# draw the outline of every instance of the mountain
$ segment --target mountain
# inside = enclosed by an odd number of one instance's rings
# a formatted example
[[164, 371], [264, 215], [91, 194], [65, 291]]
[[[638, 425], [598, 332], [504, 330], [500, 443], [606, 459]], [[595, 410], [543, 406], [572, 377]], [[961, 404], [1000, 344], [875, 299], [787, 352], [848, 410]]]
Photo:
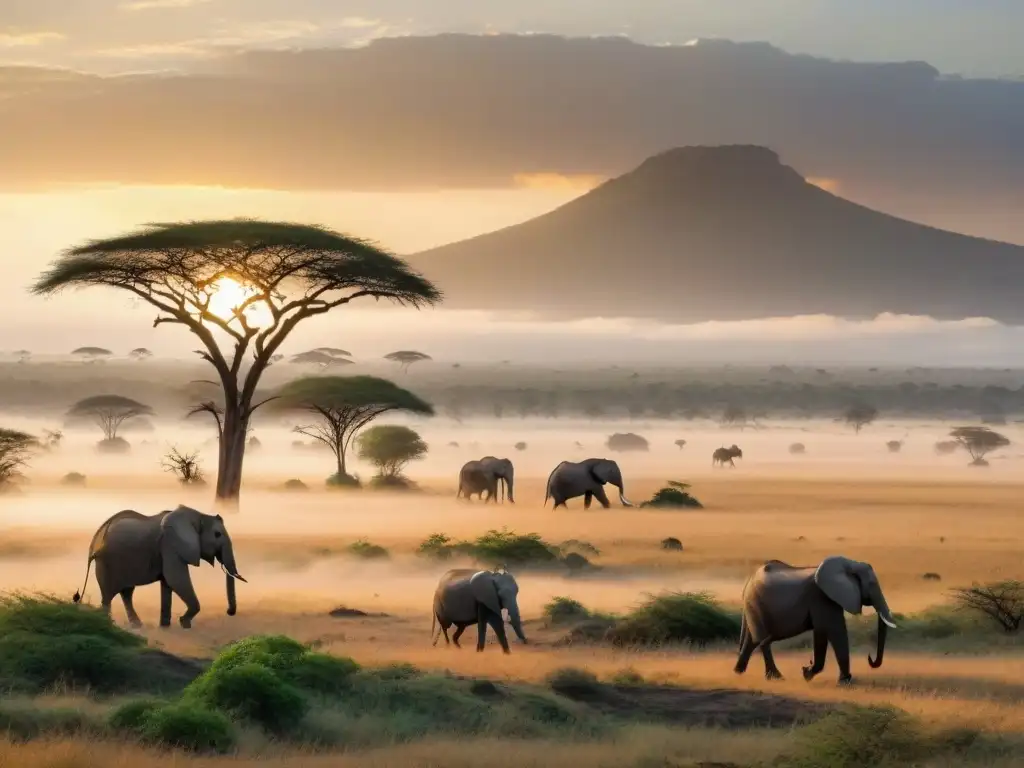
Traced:
[[764, 146], [679, 147], [658, 155], [554, 211], [512, 227], [410, 256], [408, 260], [442, 288], [447, 308], [532, 311], [559, 317], [630, 316], [677, 322], [733, 320], [820, 313], [860, 319], [886, 312], [950, 319], [983, 316], [1010, 323], [1024, 323], [1024, 247], [970, 237], [916, 224], [854, 204], [815, 186]]
[[810, 176], [837, 180], [845, 196], [931, 223], [1024, 241], [1024, 224], [1015, 205], [1024, 193], [1024, 82], [949, 78], [925, 62], [861, 63], [794, 55], [767, 44], [706, 40], [690, 46], [650, 46], [619, 38], [568, 38], [551, 35], [445, 35], [380, 39], [362, 48], [232, 53], [197, 61], [191, 71], [107, 77], [25, 67], [0, 68], [0, 192], [71, 183], [193, 184], [288, 189], [378, 190], [509, 187], [524, 176], [546, 174], [615, 176], [667, 146], [741, 143], [771, 146]]

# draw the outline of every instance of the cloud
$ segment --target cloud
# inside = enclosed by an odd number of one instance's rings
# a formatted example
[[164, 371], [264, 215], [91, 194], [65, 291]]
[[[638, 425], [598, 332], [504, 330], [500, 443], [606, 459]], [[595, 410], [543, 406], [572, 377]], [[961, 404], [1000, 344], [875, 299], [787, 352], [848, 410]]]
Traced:
[[96, 50], [94, 55], [106, 58], [140, 59], [153, 58], [201, 58], [215, 55], [211, 49], [188, 43], [170, 43], [168, 44], [147, 44]]
[[44, 45], [65, 40], [66, 36], [62, 33], [51, 31], [23, 32], [16, 30], [0, 31], [0, 48], [31, 47]]
[[555, 172], [543, 172], [541, 173], [522, 173], [513, 175], [513, 183], [515, 187], [529, 189], [568, 191], [576, 191], [583, 192], [591, 190], [606, 181], [607, 177], [596, 174], [563, 174]]
[[205, 4], [213, 0], [130, 0], [123, 3], [119, 6], [122, 10], [131, 11], [137, 11], [161, 9], [169, 9], [186, 8]]

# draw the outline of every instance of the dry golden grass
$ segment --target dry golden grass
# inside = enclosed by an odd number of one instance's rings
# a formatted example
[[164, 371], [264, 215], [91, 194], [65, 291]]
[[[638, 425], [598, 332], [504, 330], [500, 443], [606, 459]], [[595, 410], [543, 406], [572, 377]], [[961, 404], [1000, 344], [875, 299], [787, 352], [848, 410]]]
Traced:
[[[623, 610], [650, 591], [706, 589], [735, 604], [744, 579], [758, 564], [771, 557], [806, 565], [834, 553], [872, 562], [895, 611], [910, 612], [945, 601], [948, 587], [1022, 576], [1019, 541], [1024, 540], [1023, 485], [987, 481], [765, 479], [723, 470], [696, 479], [694, 493], [707, 505], [705, 510], [674, 512], [596, 508], [584, 513], [578, 500], [569, 510], [542, 510], [543, 479], [520, 477], [515, 507], [457, 503], [447, 482], [426, 481], [434, 495], [247, 492], [243, 513], [229, 520], [241, 569], [251, 582], [239, 589], [240, 613], [234, 618], [223, 616], [222, 575], [203, 568], [195, 576], [204, 609], [190, 631], [156, 629], [157, 590], [140, 589], [135, 598], [151, 641], [174, 653], [206, 657], [227, 642], [255, 633], [282, 632], [368, 664], [405, 661], [423, 668], [534, 682], [560, 666], [585, 667], [603, 678], [630, 667], [648, 679], [704, 688], [731, 687], [769, 691], [814, 700], [894, 705], [941, 727], [968, 726], [994, 733], [1024, 735], [1024, 656], [1011, 646], [991, 655], [932, 655], [891, 648], [881, 671], [867, 668], [865, 647], [853, 651], [854, 689], [837, 688], [833, 658], [819, 680], [807, 685], [798, 673], [808, 651], [776, 653], [785, 681], [765, 683], [757, 657], [744, 677], [732, 674], [732, 652], [630, 652], [594, 647], [555, 647], [536, 621], [527, 626], [538, 641], [503, 657], [490, 647], [486, 653], [429, 646], [430, 597], [442, 566], [414, 557], [415, 546], [430, 533], [442, 531], [456, 538], [471, 538], [503, 525], [519, 533], [534, 531], [555, 543], [574, 537], [600, 547], [603, 572], [581, 579], [525, 572], [519, 577], [524, 616], [534, 619], [552, 595], [569, 595], [599, 610]], [[613, 745], [441, 741], [344, 756], [267, 756], [259, 766], [345, 766], [634, 765], [667, 753], [686, 760], [749, 761], [778, 749], [785, 734], [733, 734], [653, 728], [633, 729]], [[0, 576], [13, 588], [40, 588], [69, 593], [80, 585], [88, 540], [96, 524], [120, 506], [90, 502], [65, 532], [23, 524], [5, 531], [0, 553]], [[0, 766], [180, 766], [185, 759], [142, 753], [132, 747], [65, 742], [19, 746], [0, 743]], [[393, 558], [383, 563], [363, 563], [337, 554], [361, 536], [390, 549]], [[338, 604], [391, 614], [388, 618], [332, 619], [325, 612]], [[634, 502], [647, 497], [662, 484], [657, 478], [633, 479], [629, 489]], [[657, 542], [672, 535], [684, 542], [684, 553], [661, 553]], [[29, 576], [25, 565], [47, 551], [55, 558]], [[189, 760], [188, 766], [250, 764], [243, 760]], [[942, 582], [923, 581], [928, 571], [941, 573]], [[165, 495], [138, 508], [168, 504]], [[123, 622], [121, 606], [115, 602], [115, 617]]]

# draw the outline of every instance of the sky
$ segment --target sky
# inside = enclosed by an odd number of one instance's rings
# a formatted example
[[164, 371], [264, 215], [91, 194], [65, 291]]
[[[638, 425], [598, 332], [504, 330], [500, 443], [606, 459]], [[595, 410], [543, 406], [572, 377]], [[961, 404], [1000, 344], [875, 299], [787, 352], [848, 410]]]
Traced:
[[839, 59], [885, 61], [924, 60], [946, 73], [974, 76], [1024, 76], [1024, 46], [1019, 45], [1019, 30], [1024, 28], [1024, 4], [1016, 0], [627, 0], [391, 0], [6, 0], [0, 4], [0, 63], [32, 63], [110, 73], [195, 66], [216, 50], [258, 47], [312, 47], [362, 44], [376, 37], [447, 32], [546, 32], [573, 36], [626, 35], [639, 42], [681, 44], [695, 38], [721, 37], [740, 41], [768, 41], [789, 51]]
[[[697, 37], [769, 42], [791, 52], [862, 61], [925, 60], [947, 74], [1024, 77], [1024, 49], [1016, 32], [1024, 28], [1024, 2], [1013, 0], [524, 0], [514, 3], [485, 0], [6, 0], [0, 2], [0, 63], [63, 67], [107, 74], [202, 68], [222, 52], [247, 49], [357, 46], [382, 37], [454, 32], [544, 32], [568, 35], [626, 35], [639, 42], [683, 44]], [[115, 234], [148, 221], [242, 215], [318, 222], [376, 240], [399, 253], [412, 252], [521, 222], [565, 203], [597, 182], [576, 183], [555, 177], [505, 189], [410, 192], [276, 192], [241, 188], [93, 186], [38, 193], [0, 193], [0, 248], [7, 278], [0, 290], [0, 322], [5, 326], [3, 352], [24, 347], [53, 354], [91, 343], [125, 350], [144, 345], [165, 354], [187, 355], [194, 345], [185, 333], [151, 328], [152, 311], [101, 289], [42, 301], [25, 290], [48, 262], [63, 249], [89, 238]], [[320, 320], [297, 333], [292, 351], [327, 342], [372, 355], [411, 345], [448, 360], [517, 358], [536, 362], [677, 360], [831, 364], [837, 361], [904, 364], [1024, 365], [1023, 333], [977, 319], [942, 324], [927, 318], [884, 317], [858, 324], [826, 317], [768, 319], [751, 323], [707, 323], [694, 326], [655, 326], [612, 317], [578, 323], [545, 323], [439, 310], [416, 316], [367, 308]]]

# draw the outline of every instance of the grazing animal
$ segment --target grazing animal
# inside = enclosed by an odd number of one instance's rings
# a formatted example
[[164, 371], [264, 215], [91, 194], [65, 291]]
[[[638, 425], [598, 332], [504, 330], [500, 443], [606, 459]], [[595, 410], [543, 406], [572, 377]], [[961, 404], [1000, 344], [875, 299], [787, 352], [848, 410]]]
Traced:
[[467, 462], [460, 471], [457, 498], [464, 496], [468, 500], [474, 492], [485, 502], [498, 500], [499, 482], [503, 496], [507, 496], [509, 503], [514, 503], [514, 468], [510, 459], [487, 456], [479, 460]]
[[601, 458], [590, 458], [580, 462], [563, 461], [552, 470], [547, 481], [545, 499], [545, 506], [549, 498], [553, 499], [555, 508], [565, 505], [566, 500], [584, 495], [584, 508], [589, 509], [593, 498], [597, 499], [604, 509], [610, 508], [610, 503], [603, 487], [607, 482], [618, 488], [620, 502], [627, 507], [633, 506], [625, 496], [621, 471], [615, 461]]
[[[517, 598], [519, 588], [514, 576], [506, 570], [498, 571], [477, 571], [473, 569], [452, 569], [445, 573], [440, 579], [434, 595], [431, 634], [435, 647], [443, 631], [447, 645], [450, 641], [460, 648], [459, 639], [466, 628], [476, 623], [478, 627], [477, 651], [484, 651], [487, 624], [492, 627], [505, 654], [510, 653], [502, 616], [502, 608], [508, 612], [509, 622], [520, 641], [525, 644], [527, 640], [522, 630]], [[448, 630], [454, 624], [456, 631], [449, 641]], [[440, 626], [435, 632], [435, 624]]]
[[848, 633], [844, 613], [861, 614], [863, 606], [874, 606], [878, 619], [876, 658], [869, 657], [870, 667], [878, 669], [882, 663], [888, 628], [896, 627], [872, 565], [840, 556], [831, 556], [823, 559], [818, 566], [796, 567], [777, 560], [768, 561], [755, 572], [745, 584], [742, 595], [741, 635], [738, 656], [734, 671], [738, 674], [745, 672], [752, 653], [759, 648], [764, 659], [766, 679], [781, 679], [782, 675], [775, 664], [770, 646], [772, 642], [788, 639], [813, 630], [813, 664], [802, 668], [804, 679], [809, 681], [823, 670], [828, 646], [832, 646], [840, 670], [839, 684], [851, 682]]
[[202, 559], [209, 563], [220, 562], [226, 575], [227, 613], [233, 616], [236, 612], [235, 580], [247, 581], [237, 572], [231, 540], [220, 515], [208, 515], [180, 504], [176, 509], [149, 516], [130, 510], [122, 510], [106, 520], [97, 530], [90, 543], [85, 581], [81, 591], [74, 595], [74, 602], [79, 602], [88, 582], [89, 572], [95, 560], [96, 577], [101, 593], [102, 609], [109, 614], [114, 595], [121, 595], [129, 622], [134, 628], [143, 625], [133, 606], [132, 597], [137, 586], [161, 582], [160, 627], [170, 627], [172, 592], [184, 602], [187, 610], [179, 619], [180, 626], [187, 629], [200, 610], [188, 566], [198, 567]]
[[733, 444], [730, 448], [720, 447], [713, 452], [712, 464], [724, 466], [728, 462], [731, 467], [735, 467], [734, 458], [742, 458], [743, 454], [741, 449], [737, 445]]

